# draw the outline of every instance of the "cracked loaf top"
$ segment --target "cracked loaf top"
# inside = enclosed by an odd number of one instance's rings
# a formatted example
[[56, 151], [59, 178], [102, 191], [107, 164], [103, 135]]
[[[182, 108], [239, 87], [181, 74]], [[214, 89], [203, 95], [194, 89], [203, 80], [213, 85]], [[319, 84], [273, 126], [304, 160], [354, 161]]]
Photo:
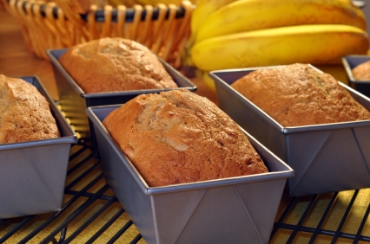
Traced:
[[51, 112], [49, 103], [43, 95], [31, 84], [21, 79], [8, 77], [0, 74], [0, 144], [5, 143], [12, 143], [23, 142], [46, 139], [55, 138], [59, 137], [59, 132], [56, 121]]
[[176, 90], [157, 94], [151, 94], [141, 95], [131, 100], [109, 114], [103, 122], [104, 125], [123, 151], [131, 160], [146, 181], [149, 186], [159, 186], [200, 181], [267, 172], [268, 171], [261, 158], [252, 146], [246, 136], [234, 121], [214, 104], [205, 98], [185, 90]]
[[133, 90], [150, 89], [175, 88], [178, 86], [162, 65], [157, 56], [146, 47], [141, 44], [134, 41], [122, 38], [104, 38], [77, 45], [71, 48], [58, 59], [61, 64], [85, 93], [92, 93]]
[[362, 120], [370, 119], [370, 112], [355, 100], [346, 89], [342, 87], [334, 77], [326, 73], [321, 73], [311, 68], [305, 64], [293, 64], [275, 68], [256, 70], [241, 78], [233, 83], [232, 87], [268, 114], [279, 123], [283, 126], [298, 126]]

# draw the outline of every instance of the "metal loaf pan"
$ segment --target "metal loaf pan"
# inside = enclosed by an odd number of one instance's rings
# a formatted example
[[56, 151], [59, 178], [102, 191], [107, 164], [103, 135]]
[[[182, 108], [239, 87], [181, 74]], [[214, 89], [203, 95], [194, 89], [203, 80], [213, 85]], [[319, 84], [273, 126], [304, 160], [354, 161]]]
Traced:
[[101, 156], [105, 178], [114, 191], [118, 199], [132, 219], [147, 243], [268, 243], [277, 211], [287, 178], [293, 176], [294, 172], [290, 167], [270, 152], [253, 138], [249, 137], [250, 141], [262, 157], [270, 172], [264, 174], [238, 177], [194, 183], [174, 185], [162, 187], [149, 187], [126, 156], [122, 152], [119, 147], [111, 137], [101, 122], [110, 112], [119, 107], [119, 105], [91, 107], [87, 109], [87, 114], [93, 123]]
[[366, 81], [360, 81], [355, 79], [352, 72], [352, 69], [361, 64], [365, 62], [370, 61], [370, 56], [364, 55], [351, 55], [347, 56], [342, 57], [342, 63], [346, 72], [349, 82], [350, 86], [354, 88], [354, 89], [367, 96], [370, 97], [370, 80]]
[[49, 139], [17, 143], [4, 144], [0, 144], [0, 194], [1, 198], [0, 207], [0, 219], [39, 214], [61, 210], [71, 144], [77, 143], [77, 137], [56, 106], [36, 76], [20, 77], [20, 78], [34, 85], [48, 101], [53, 115], [57, 122], [61, 137], [53, 139]]
[[92, 126], [86, 114], [86, 108], [90, 106], [106, 105], [111, 104], [118, 104], [123, 103], [131, 99], [140, 94], [154, 93], [158, 93], [162, 91], [177, 89], [182, 88], [192, 91], [196, 91], [197, 87], [188, 79], [167, 63], [160, 59], [161, 62], [167, 71], [172, 77], [179, 87], [180, 88], [156, 89], [138, 90], [114, 92], [94, 93], [86, 94], [68, 73], [59, 62], [59, 57], [69, 49], [57, 49], [55, 50], [47, 50], [47, 54], [51, 61], [58, 91], [60, 104], [65, 115], [71, 122], [72, 125], [82, 138], [95, 139], [90, 130]]
[[[294, 127], [283, 127], [263, 111], [230, 86], [235, 81], [253, 71], [261, 68], [219, 70], [210, 72], [210, 76], [214, 79], [220, 108], [225, 112], [254, 137], [294, 169], [296, 176], [288, 179], [286, 191], [292, 196], [299, 196], [370, 187], [370, 132], [370, 120], [363, 121], [317, 125]], [[346, 85], [340, 82], [339, 84], [346, 88], [357, 101], [370, 110], [370, 99]], [[311, 66], [319, 72], [321, 71]]]

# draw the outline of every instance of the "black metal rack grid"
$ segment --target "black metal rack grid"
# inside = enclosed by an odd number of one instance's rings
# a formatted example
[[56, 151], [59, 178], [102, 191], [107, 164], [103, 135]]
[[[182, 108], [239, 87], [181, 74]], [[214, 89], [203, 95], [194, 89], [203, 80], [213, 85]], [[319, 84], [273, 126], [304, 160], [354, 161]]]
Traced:
[[[59, 211], [54, 213], [0, 220], [0, 243], [145, 243], [136, 227], [119, 203], [112, 190], [105, 182], [99, 159], [93, 157], [91, 149], [85, 142], [79, 140], [79, 143], [72, 146], [66, 183], [63, 208]], [[370, 242], [370, 189], [365, 189], [301, 197], [290, 197], [284, 194], [280, 205], [271, 237], [270, 243], [365, 243]]]

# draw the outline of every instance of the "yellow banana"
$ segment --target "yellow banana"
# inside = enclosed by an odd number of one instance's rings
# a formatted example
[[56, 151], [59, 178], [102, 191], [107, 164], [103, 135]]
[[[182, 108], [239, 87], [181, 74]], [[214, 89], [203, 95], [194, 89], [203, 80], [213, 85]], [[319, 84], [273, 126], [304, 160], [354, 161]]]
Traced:
[[201, 77], [203, 81], [207, 86], [209, 88], [213, 91], [215, 92], [216, 90], [216, 88], [214, 80], [209, 76], [209, 72], [203, 72], [203, 76]]
[[184, 49], [182, 52], [182, 63], [183, 63], [188, 66], [192, 64], [191, 60], [188, 56], [188, 50], [193, 46], [195, 39], [196, 34], [200, 26], [205, 20], [208, 16], [221, 7], [230, 3], [239, 0], [194, 0], [196, 4], [196, 6], [193, 11], [192, 14], [191, 18], [190, 23], [191, 34], [188, 40], [186, 41]]
[[194, 34], [197, 33], [198, 29], [208, 16], [221, 7], [237, 0], [197, 0], [196, 3], [196, 7], [192, 13], [191, 26], [192, 35], [196, 35]]
[[351, 25], [366, 30], [366, 22], [365, 17], [361, 9], [354, 5], [351, 0], [259, 0], [240, 0], [224, 6], [211, 14], [200, 26], [195, 38], [197, 42], [207, 39], [207, 38], [229, 34], [254, 30], [295, 25], [322, 24], [340, 24]]
[[369, 45], [367, 33], [363, 30], [356, 27], [345, 25], [302, 25], [300, 26], [293, 26], [274, 28], [234, 34], [207, 39], [194, 45], [191, 51], [192, 60], [197, 68], [203, 70], [210, 70], [276, 65], [290, 64], [298, 62], [302, 63], [321, 64], [340, 64], [342, 56], [352, 54], [366, 54]]
[[[139, 4], [146, 5], [152, 5], [154, 6], [160, 3], [167, 5], [172, 4], [179, 6], [181, 5], [182, 1], [183, 0], [136, 0]], [[189, 0], [190, 2], [194, 4], [196, 0]]]

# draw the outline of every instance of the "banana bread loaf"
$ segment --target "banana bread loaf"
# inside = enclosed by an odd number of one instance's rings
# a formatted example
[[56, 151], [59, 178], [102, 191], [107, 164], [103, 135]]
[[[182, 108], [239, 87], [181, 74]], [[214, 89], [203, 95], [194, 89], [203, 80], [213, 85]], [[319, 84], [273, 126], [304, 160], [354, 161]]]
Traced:
[[157, 94], [140, 95], [110, 113], [103, 121], [104, 125], [123, 151], [133, 163], [146, 181], [149, 186], [159, 186], [208, 180], [268, 172], [268, 170], [261, 158], [237, 124], [214, 104], [207, 99], [186, 90], [174, 90]]
[[354, 78], [359, 81], [370, 81], [370, 61], [368, 61], [361, 64], [360, 64], [352, 69], [352, 73]]
[[231, 86], [239, 92], [283, 126], [298, 126], [330, 123], [363, 120], [370, 119], [370, 112], [357, 102], [346, 89], [339, 85], [338, 81], [330, 74], [318, 72], [305, 64], [293, 64], [275, 68], [256, 70], [236, 81]]
[[59, 61], [69, 74], [82, 89], [86, 93], [92, 93], [133, 90], [150, 89], [175, 88], [178, 86], [162, 65], [157, 56], [144, 46], [134, 41], [122, 38], [104, 38], [77, 45], [71, 48], [59, 57]]
[[21, 79], [7, 77], [3, 75], [0, 75], [0, 144], [22, 142], [45, 139], [56, 138], [59, 136], [58, 128], [55, 120], [50, 110], [49, 104], [45, 98], [33, 85]]

